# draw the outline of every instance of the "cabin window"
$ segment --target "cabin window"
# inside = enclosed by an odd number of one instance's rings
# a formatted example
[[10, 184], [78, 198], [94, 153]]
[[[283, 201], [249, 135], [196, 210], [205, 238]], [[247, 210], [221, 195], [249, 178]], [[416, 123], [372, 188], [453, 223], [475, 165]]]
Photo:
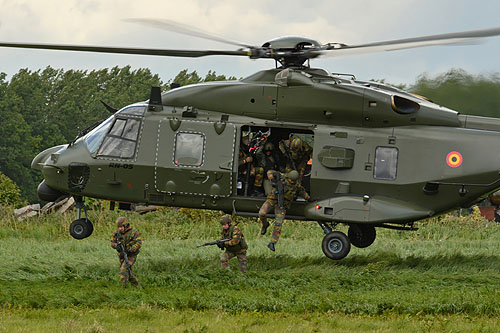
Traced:
[[175, 143], [174, 164], [181, 166], [189, 166], [198, 167], [203, 164], [203, 159], [205, 144], [205, 136], [200, 133], [193, 133], [181, 132], [176, 134]]
[[375, 159], [374, 178], [384, 180], [395, 180], [397, 172], [398, 150], [397, 148], [389, 147], [376, 147]]
[[98, 152], [99, 156], [115, 157], [125, 159], [133, 158], [134, 156], [137, 142], [140, 125], [140, 120], [136, 119], [127, 119], [117, 118], [114, 123], [109, 132], [106, 136]]

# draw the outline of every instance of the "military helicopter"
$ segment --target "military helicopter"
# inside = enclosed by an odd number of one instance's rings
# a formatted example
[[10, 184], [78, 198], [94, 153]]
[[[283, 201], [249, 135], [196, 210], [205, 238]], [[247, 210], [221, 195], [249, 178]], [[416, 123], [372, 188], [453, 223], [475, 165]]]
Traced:
[[[246, 136], [259, 150], [258, 140], [273, 143], [299, 136], [308, 141], [313, 151], [310, 169], [301, 180], [314, 201], [309, 203], [299, 197], [287, 212], [287, 219], [317, 221], [325, 235], [321, 245], [324, 253], [329, 259], [340, 260], [348, 254], [352, 245], [359, 248], [369, 247], [376, 239], [376, 228], [415, 230], [413, 222], [440, 214], [457, 207], [467, 207], [500, 187], [500, 154], [478, 148], [478, 144], [495, 147], [500, 138], [500, 119], [464, 115], [424, 98], [384, 84], [357, 80], [354, 75], [338, 74], [310, 67], [310, 60], [321, 56], [390, 50], [463, 42], [500, 34], [500, 28], [470, 31], [355, 45], [340, 43], [321, 44], [314, 40], [301, 37], [282, 37], [266, 42], [260, 47], [228, 40], [167, 21], [135, 18], [136, 22], [240, 46], [235, 51], [147, 49], [70, 45], [16, 43], [0, 43], [1, 47], [9, 47], [186, 57], [199, 57], [212, 55], [247, 56], [252, 59], [274, 59], [276, 68], [261, 71], [237, 81], [203, 83], [181, 87], [162, 93], [159, 87], [152, 87], [150, 99], [115, 110], [109, 107], [113, 115], [72, 142], [47, 149], [33, 159], [31, 167], [42, 172], [44, 179], [37, 189], [41, 200], [53, 201], [62, 196], [72, 195], [77, 201], [77, 219], [70, 225], [70, 233], [76, 240], [90, 236], [93, 230], [82, 197], [105, 199], [125, 210], [133, 203], [220, 210], [242, 216], [257, 216], [258, 209], [265, 199], [248, 191], [251, 180], [240, 173], [238, 164], [239, 150]], [[348, 234], [333, 230], [340, 223], [348, 225]]]

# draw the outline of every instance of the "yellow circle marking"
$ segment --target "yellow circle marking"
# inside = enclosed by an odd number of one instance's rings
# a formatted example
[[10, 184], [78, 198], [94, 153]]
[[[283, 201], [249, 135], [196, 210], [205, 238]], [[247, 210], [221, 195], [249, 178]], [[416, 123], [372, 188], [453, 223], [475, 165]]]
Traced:
[[446, 159], [447, 165], [453, 168], [459, 167], [462, 163], [463, 162], [463, 158], [461, 154], [460, 153], [456, 151], [451, 151], [453, 152], [448, 153]]

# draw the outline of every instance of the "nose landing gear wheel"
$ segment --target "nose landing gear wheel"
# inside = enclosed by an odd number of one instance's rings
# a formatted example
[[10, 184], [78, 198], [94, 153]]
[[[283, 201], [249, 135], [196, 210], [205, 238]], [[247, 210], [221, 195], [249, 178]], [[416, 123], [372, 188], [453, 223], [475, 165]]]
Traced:
[[[92, 234], [93, 230], [93, 226], [87, 215], [87, 211], [81, 196], [74, 196], [75, 202], [75, 207], [77, 210], [77, 219], [72, 222], [69, 228], [70, 235], [76, 239], [83, 239], [88, 237]], [[81, 214], [82, 208], [86, 217], [81, 218]]]
[[88, 237], [92, 234], [93, 230], [93, 226], [91, 222], [91, 221], [86, 218], [79, 218], [71, 223], [69, 230], [71, 236], [76, 239], [83, 239]]
[[350, 249], [350, 241], [348, 237], [343, 233], [338, 231], [334, 231], [325, 235], [325, 236], [322, 242], [322, 249], [324, 254], [329, 258], [333, 260], [339, 260], [344, 258], [349, 253]]

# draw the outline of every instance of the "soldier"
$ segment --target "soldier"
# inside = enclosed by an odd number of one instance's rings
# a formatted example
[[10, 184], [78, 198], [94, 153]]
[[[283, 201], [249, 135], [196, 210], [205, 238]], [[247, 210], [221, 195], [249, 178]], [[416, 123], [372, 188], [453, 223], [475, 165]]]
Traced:
[[225, 215], [221, 217], [220, 222], [223, 228], [221, 237], [222, 236], [221, 240], [226, 239], [232, 239], [229, 241], [221, 242], [217, 244], [221, 249], [227, 249], [222, 255], [220, 260], [222, 267], [227, 268], [229, 267], [228, 261], [236, 256], [239, 262], [240, 266], [240, 271], [246, 274], [247, 260], [246, 252], [248, 247], [242, 232], [238, 227], [232, 225], [232, 219], [231, 215]]
[[[122, 285], [125, 289], [129, 281], [134, 286], [138, 286], [139, 282], [132, 273], [132, 267], [136, 260], [142, 244], [141, 234], [136, 230], [131, 228], [130, 224], [125, 217], [120, 217], [116, 220], [118, 231], [113, 234], [111, 241], [111, 247], [119, 252], [118, 253], [120, 264], [120, 276]], [[125, 251], [126, 252], [121, 252], [120, 243]]]
[[239, 166], [239, 170], [242, 175], [246, 175], [247, 171], [247, 166], [252, 163], [253, 159], [249, 151], [249, 137], [250, 136], [246, 135], [242, 137], [241, 142], [239, 154], [238, 164]]
[[282, 140], [279, 144], [279, 148], [286, 160], [286, 171], [297, 170], [301, 178], [304, 174], [308, 163], [312, 155], [312, 147], [300, 138], [296, 136], [292, 136], [292, 138], [287, 140]]
[[[259, 211], [259, 219], [262, 224], [261, 235], [266, 234], [269, 223], [266, 216], [274, 206], [275, 210], [275, 224], [271, 240], [267, 247], [272, 251], [275, 251], [275, 245], [278, 241], [281, 233], [282, 225], [284, 221], [286, 213], [286, 210], [290, 208], [291, 204], [294, 200], [296, 195], [300, 195], [309, 202], [310, 196], [298, 181], [299, 175], [297, 171], [293, 170], [288, 173], [282, 173], [272, 170], [271, 170], [266, 174], [273, 184], [274, 187], [272, 192], [268, 195], [266, 200], [261, 207]], [[281, 182], [282, 186], [278, 183]]]
[[256, 156], [257, 166], [255, 170], [254, 195], [257, 196], [264, 196], [264, 192], [267, 196], [271, 190], [269, 183], [269, 188], [267, 191], [263, 191], [263, 184], [266, 190], [266, 185], [269, 181], [264, 180], [264, 176], [266, 175], [269, 170], [278, 170], [279, 166], [279, 157], [275, 152], [273, 143], [267, 142], [262, 149], [259, 149], [256, 153], [255, 158]]
[[[238, 166], [238, 177], [240, 181], [244, 184], [244, 193], [246, 196], [246, 191], [248, 190], [250, 177], [253, 177], [255, 174], [255, 169], [252, 163], [253, 159], [250, 153], [249, 148], [250, 150], [249, 143], [249, 137], [250, 136], [246, 135], [242, 137], [239, 151]], [[241, 189], [243, 191], [243, 184]], [[243, 194], [242, 192], [238, 194]]]

